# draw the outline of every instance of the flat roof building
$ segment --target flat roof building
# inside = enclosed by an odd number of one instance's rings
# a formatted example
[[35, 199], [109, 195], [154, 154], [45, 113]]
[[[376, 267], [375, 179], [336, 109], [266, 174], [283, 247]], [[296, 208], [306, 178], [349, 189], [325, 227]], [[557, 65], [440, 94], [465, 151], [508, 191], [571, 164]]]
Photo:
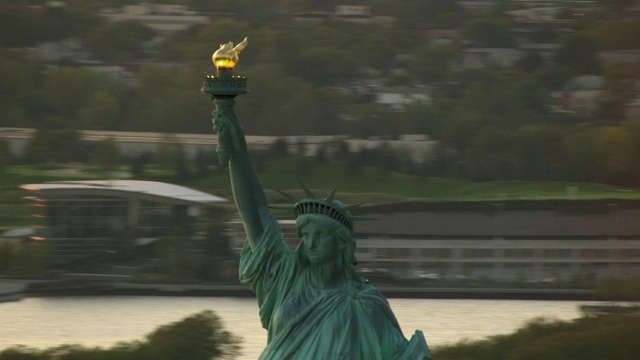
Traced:
[[127, 232], [132, 232], [134, 239], [134, 245], [145, 245], [153, 242], [179, 228], [184, 236], [195, 237], [197, 220], [200, 208], [207, 205], [228, 202], [224, 198], [181, 186], [160, 182], [133, 180], [88, 180], [86, 181], [69, 181], [22, 185], [21, 188], [30, 192], [34, 207], [33, 216], [39, 219], [38, 232], [32, 239], [42, 241], [47, 241], [50, 246], [52, 263], [60, 263], [100, 255], [115, 249], [117, 239]]

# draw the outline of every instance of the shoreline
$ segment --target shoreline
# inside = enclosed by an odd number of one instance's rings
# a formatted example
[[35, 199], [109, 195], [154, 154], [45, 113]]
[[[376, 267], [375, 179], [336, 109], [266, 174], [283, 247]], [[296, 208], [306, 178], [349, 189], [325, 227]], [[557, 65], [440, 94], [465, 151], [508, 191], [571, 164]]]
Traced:
[[[0, 292], [0, 298], [18, 294], [22, 297], [77, 296], [190, 296], [233, 297], [255, 297], [249, 286], [243, 285], [217, 285], [166, 283], [95, 282], [75, 281], [33, 281], [23, 283], [22, 291], [16, 292]], [[599, 299], [595, 297], [592, 290], [586, 289], [513, 288], [443, 287], [412, 287], [390, 286], [376, 286], [386, 298], [454, 299], [471, 299], [534, 300], [605, 301], [608, 299]]]

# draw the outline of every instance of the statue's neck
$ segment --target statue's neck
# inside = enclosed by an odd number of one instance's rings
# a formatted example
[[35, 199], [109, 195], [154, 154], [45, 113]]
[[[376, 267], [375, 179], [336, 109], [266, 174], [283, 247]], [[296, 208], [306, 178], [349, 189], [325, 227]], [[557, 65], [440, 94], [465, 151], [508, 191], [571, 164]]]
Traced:
[[325, 264], [315, 265], [312, 264], [310, 269], [312, 278], [318, 287], [328, 289], [337, 288], [343, 286], [346, 282], [348, 280], [340, 257], [334, 262]]

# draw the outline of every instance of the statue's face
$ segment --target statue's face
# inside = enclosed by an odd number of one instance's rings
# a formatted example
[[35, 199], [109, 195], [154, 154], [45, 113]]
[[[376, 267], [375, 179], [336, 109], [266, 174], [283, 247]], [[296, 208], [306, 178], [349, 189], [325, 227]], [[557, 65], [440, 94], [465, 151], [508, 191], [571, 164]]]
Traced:
[[310, 222], [301, 229], [301, 232], [305, 247], [305, 253], [310, 262], [317, 265], [331, 263], [335, 261], [339, 254], [340, 248], [338, 241], [333, 232], [328, 228], [314, 222]]

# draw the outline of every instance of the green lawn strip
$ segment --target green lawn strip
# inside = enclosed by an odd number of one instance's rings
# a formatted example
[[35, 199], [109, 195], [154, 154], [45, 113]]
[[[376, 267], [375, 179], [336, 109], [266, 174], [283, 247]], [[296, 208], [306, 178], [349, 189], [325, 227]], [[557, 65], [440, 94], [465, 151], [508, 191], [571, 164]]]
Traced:
[[[557, 200], [640, 199], [640, 190], [602, 184], [571, 182], [498, 181], [490, 182], [474, 182], [456, 179], [421, 177], [381, 170], [380, 168], [362, 167], [354, 171], [338, 161], [319, 162], [312, 158], [289, 157], [269, 161], [262, 166], [259, 176], [271, 203], [290, 203], [289, 199], [270, 189], [278, 189], [299, 197], [305, 197], [300, 181], [312, 190], [316, 196], [326, 196], [336, 187], [339, 200], [348, 203], [382, 204], [409, 201], [495, 201], [524, 200]], [[79, 164], [45, 164], [8, 167], [0, 180], [0, 230], [30, 225], [28, 192], [20, 189], [20, 185], [53, 181], [96, 180], [109, 178], [104, 171], [94, 166]], [[231, 191], [227, 169], [214, 166], [209, 167], [205, 176], [198, 177], [195, 167], [191, 167], [186, 177], [178, 177], [173, 169], [157, 165], [148, 165], [137, 179], [175, 183], [231, 199]]]

